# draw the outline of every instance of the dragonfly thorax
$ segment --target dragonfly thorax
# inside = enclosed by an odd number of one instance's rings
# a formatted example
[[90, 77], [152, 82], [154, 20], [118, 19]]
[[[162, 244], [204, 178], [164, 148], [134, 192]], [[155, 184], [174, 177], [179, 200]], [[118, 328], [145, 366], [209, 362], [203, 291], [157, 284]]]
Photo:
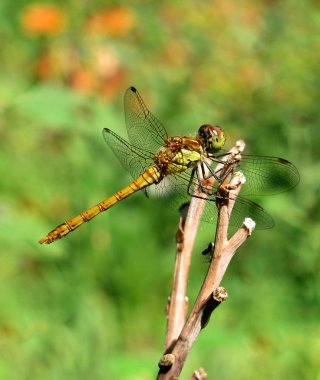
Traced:
[[175, 136], [177, 137], [172, 137], [166, 140], [164, 145], [154, 157], [154, 161], [160, 170], [163, 175], [173, 174], [185, 171], [187, 169], [194, 166], [200, 161], [203, 154], [203, 149], [198, 139], [190, 136]]
[[214, 126], [207, 124], [200, 126], [198, 133], [198, 136], [204, 148], [204, 149], [207, 153], [211, 153], [213, 154], [218, 152], [224, 145], [226, 140], [225, 135], [221, 128], [218, 126]]

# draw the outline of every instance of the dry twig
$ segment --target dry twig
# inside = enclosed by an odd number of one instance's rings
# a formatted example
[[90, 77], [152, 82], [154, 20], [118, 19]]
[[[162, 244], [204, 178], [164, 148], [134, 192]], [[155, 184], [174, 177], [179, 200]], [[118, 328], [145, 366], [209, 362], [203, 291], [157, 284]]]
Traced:
[[[186, 358], [202, 328], [206, 326], [212, 312], [227, 296], [225, 289], [219, 286], [226, 270], [237, 248], [243, 244], [254, 228], [255, 224], [251, 219], [246, 219], [243, 224], [233, 236], [228, 240], [227, 235], [229, 222], [233, 205], [233, 201], [225, 202], [225, 197], [218, 204], [218, 218], [215, 241], [213, 248], [212, 257], [206, 276], [194, 305], [186, 322], [184, 323], [186, 312], [186, 288], [193, 246], [197, 231], [199, 218], [194, 219], [191, 213], [203, 210], [206, 200], [193, 197], [185, 224], [181, 218], [178, 234], [179, 240], [177, 245], [176, 266], [173, 287], [167, 315], [168, 325], [165, 343], [165, 354], [159, 362], [158, 380], [171, 379], [178, 379]], [[229, 193], [236, 197], [245, 181], [241, 172], [234, 174], [230, 181], [230, 175], [226, 178], [222, 186], [229, 189]], [[239, 154], [245, 145], [240, 143], [233, 151], [234, 155]], [[229, 168], [222, 166], [223, 171]]]

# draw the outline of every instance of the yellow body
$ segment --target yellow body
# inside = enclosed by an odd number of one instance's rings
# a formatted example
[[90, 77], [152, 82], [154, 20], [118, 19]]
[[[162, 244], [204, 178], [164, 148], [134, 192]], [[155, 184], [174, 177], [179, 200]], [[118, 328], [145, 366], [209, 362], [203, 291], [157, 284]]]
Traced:
[[152, 166], [147, 169], [135, 180], [124, 188], [103, 201], [70, 219], [58, 226], [39, 241], [42, 244], [49, 244], [65, 236], [86, 222], [90, 220], [102, 212], [108, 209], [118, 202], [126, 198], [132, 194], [157, 182], [161, 179], [161, 174], [156, 166]]
[[191, 137], [173, 137], [165, 141], [165, 145], [155, 154], [154, 159], [155, 164], [146, 169], [142, 174], [131, 183], [119, 191], [103, 201], [70, 219], [55, 228], [39, 241], [42, 244], [49, 244], [67, 235], [85, 222], [90, 220], [102, 212], [107, 210], [118, 202], [126, 198], [132, 194], [153, 184], [159, 183], [165, 176], [181, 172], [195, 165], [201, 158], [203, 151], [199, 141]]

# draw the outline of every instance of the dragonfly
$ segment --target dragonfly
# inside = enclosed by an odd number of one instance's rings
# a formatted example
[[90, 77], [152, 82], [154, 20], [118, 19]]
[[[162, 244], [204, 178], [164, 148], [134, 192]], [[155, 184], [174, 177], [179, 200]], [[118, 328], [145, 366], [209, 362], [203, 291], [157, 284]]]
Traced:
[[[251, 217], [256, 223], [256, 228], [265, 229], [273, 227], [274, 223], [273, 219], [261, 206], [246, 197], [257, 195], [270, 195], [282, 192], [294, 187], [299, 181], [299, 173], [295, 166], [287, 160], [279, 157], [247, 155], [241, 154], [241, 159], [236, 161], [233, 155], [223, 150], [226, 140], [225, 134], [220, 126], [207, 124], [202, 125], [194, 136], [180, 136], [169, 137], [165, 128], [159, 120], [150, 112], [136, 88], [131, 87], [125, 92], [124, 103], [126, 125], [129, 142], [107, 128], [103, 128], [103, 138], [125, 169], [130, 173], [133, 178], [132, 182], [109, 197], [56, 227], [40, 240], [40, 244], [49, 244], [64, 237], [85, 223], [138, 191], [144, 191], [147, 196], [170, 194], [175, 194], [170, 199], [171, 206], [175, 208], [195, 197], [206, 200], [205, 207], [200, 216], [194, 213], [193, 217], [213, 224], [217, 219], [218, 212], [216, 202], [224, 197], [229, 201], [231, 194], [220, 195], [219, 188], [226, 176], [238, 169], [242, 171], [246, 179], [246, 183], [241, 187], [241, 196], [235, 196], [230, 224], [234, 226], [240, 226], [245, 217]], [[214, 179], [214, 185], [205, 183], [208, 178]], [[220, 164], [220, 169], [216, 169], [216, 164]], [[228, 170], [221, 170], [228, 167]]]

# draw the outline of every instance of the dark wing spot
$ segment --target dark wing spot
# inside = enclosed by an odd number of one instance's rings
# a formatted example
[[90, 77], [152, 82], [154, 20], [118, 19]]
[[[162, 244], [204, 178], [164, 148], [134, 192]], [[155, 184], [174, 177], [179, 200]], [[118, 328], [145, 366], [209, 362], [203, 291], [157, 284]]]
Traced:
[[282, 158], [278, 158], [278, 162], [280, 162], [282, 164], [289, 164], [291, 163], [287, 160]]

